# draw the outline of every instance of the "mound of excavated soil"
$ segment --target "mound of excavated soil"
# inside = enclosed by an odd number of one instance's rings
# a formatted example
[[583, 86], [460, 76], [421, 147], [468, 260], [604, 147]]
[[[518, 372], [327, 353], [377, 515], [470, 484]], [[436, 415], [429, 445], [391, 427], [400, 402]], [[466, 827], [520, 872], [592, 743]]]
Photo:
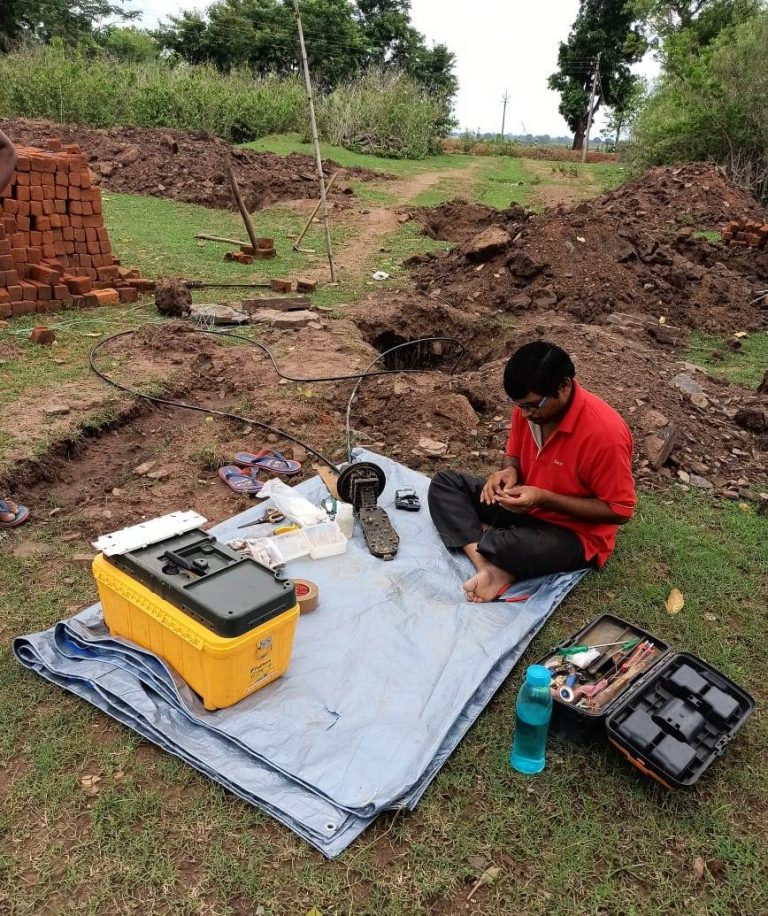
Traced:
[[[487, 211], [453, 201], [428, 218], [418, 216], [429, 235], [456, 240], [461, 246], [447, 253], [422, 258], [415, 275], [418, 288], [451, 304], [481, 310], [489, 307], [515, 312], [552, 307], [582, 321], [595, 321], [614, 311], [664, 318], [668, 324], [714, 331], [754, 329], [768, 324], [768, 300], [755, 301], [757, 289], [768, 286], [768, 251], [732, 250], [697, 235], [700, 231], [717, 230], [723, 222], [738, 215], [766, 221], [766, 212], [744, 192], [732, 185], [717, 168], [703, 163], [653, 169], [611, 193], [570, 208], [561, 206], [536, 216], [518, 213], [519, 208], [499, 212], [491, 225]], [[468, 223], [474, 216], [477, 235], [468, 238]]]
[[[234, 168], [247, 208], [253, 211], [280, 200], [314, 198], [319, 195], [314, 158], [299, 154], [284, 156], [268, 153], [259, 153], [235, 147], [206, 133], [132, 128], [102, 130], [72, 125], [61, 125], [46, 121], [21, 119], [2, 122], [3, 129], [18, 145], [41, 145], [48, 137], [60, 137], [64, 143], [79, 143], [88, 158], [91, 170], [104, 187], [112, 191], [156, 196], [223, 209], [235, 209], [225, 170], [226, 156], [232, 155]], [[352, 177], [366, 180], [383, 176], [370, 170], [358, 168], [346, 169], [327, 159], [324, 166], [326, 174], [342, 171], [331, 193], [339, 200], [352, 192], [347, 181]]]
[[426, 207], [411, 211], [410, 216], [421, 224], [423, 233], [431, 239], [464, 243], [484, 229], [494, 226], [500, 226], [506, 229], [512, 224], [516, 224], [526, 219], [526, 212], [522, 207], [513, 204], [506, 210], [500, 211], [485, 205], [460, 199], [454, 199], [434, 208]]
[[[580, 323], [554, 310], [520, 315], [513, 324], [504, 316], [489, 314], [481, 316], [424, 297], [378, 293], [347, 313], [369, 343], [379, 350], [430, 334], [456, 337], [467, 349], [453, 376], [449, 376], [457, 351], [448, 344], [441, 345], [442, 360], [421, 361], [443, 372], [367, 380], [362, 386], [354, 413], [356, 428], [369, 436], [367, 442], [385, 441], [387, 450], [411, 466], [466, 465], [485, 473], [499, 466], [511, 412], [502, 387], [503, 367], [508, 356], [523, 343], [543, 338], [562, 346], [574, 357], [580, 382], [618, 409], [629, 423], [636, 441], [635, 473], [647, 488], [667, 485], [671, 479], [733, 498], [752, 495], [768, 478], [768, 405], [765, 398], [707, 374], [661, 351], [646, 333], [644, 320], [623, 314], [603, 327]], [[673, 436], [665, 467], [656, 467], [666, 437]], [[419, 440], [432, 439], [432, 445], [419, 447]]]

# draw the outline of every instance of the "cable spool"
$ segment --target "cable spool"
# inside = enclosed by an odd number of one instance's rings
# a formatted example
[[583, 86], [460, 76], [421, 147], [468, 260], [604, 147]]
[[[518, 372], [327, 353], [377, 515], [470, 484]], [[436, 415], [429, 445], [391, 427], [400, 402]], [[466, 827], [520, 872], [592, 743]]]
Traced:
[[294, 584], [301, 615], [307, 614], [312, 612], [317, 608], [319, 600], [319, 591], [317, 586], [309, 580], [295, 579]]

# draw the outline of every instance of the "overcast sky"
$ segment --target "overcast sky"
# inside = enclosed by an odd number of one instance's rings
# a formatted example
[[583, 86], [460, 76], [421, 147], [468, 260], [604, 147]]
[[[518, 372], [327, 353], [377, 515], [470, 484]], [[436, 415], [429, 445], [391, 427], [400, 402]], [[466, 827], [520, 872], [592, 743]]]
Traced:
[[[577, 0], [412, 0], [412, 22], [431, 42], [444, 42], [457, 55], [457, 71], [460, 87], [456, 102], [456, 115], [462, 128], [496, 131], [501, 130], [502, 98], [505, 91], [509, 92], [506, 126], [507, 133], [568, 134], [567, 126], [558, 111], [559, 96], [547, 88], [547, 77], [556, 67], [558, 43], [566, 38], [579, 6]], [[207, 4], [198, 0], [127, 0], [125, 7], [143, 12], [143, 25], [154, 26], [159, 19], [185, 8], [205, 8]], [[637, 70], [650, 78], [658, 72], [655, 63], [648, 59]], [[602, 119], [598, 115], [597, 130]]]

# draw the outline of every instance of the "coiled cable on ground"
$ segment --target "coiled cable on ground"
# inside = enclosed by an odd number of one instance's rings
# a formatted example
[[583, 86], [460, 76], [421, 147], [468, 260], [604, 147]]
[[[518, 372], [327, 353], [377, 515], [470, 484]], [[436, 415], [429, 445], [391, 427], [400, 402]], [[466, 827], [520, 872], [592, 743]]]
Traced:
[[[459, 354], [448, 374], [454, 374], [465, 352], [465, 346], [455, 337], [437, 336], [420, 338], [398, 344], [380, 353], [363, 372], [332, 376], [300, 377], [291, 376], [281, 370], [272, 352], [265, 344], [235, 332], [188, 328], [185, 333], [204, 334], [241, 340], [262, 350], [269, 359], [276, 374], [287, 381], [313, 383], [352, 381], [356, 382], [348, 401], [345, 418], [347, 457], [351, 462], [352, 442], [351, 417], [352, 405], [362, 382], [367, 378], [387, 375], [420, 373], [435, 370], [423, 369], [396, 369], [372, 370], [379, 361], [392, 353], [407, 347], [436, 342], [450, 342], [459, 346]], [[142, 328], [132, 328], [108, 336], [97, 342], [91, 349], [88, 355], [89, 366], [94, 373], [104, 381], [115, 388], [134, 397], [159, 405], [195, 411], [232, 420], [263, 429], [304, 448], [338, 474], [340, 469], [336, 463], [305, 441], [271, 424], [225, 411], [177, 400], [147, 394], [115, 380], [96, 366], [96, 355], [109, 343], [136, 333]]]

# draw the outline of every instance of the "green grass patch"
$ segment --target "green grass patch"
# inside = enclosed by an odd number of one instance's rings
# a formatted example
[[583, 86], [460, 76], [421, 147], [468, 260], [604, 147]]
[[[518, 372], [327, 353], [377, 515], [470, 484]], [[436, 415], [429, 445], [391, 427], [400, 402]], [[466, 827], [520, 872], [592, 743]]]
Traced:
[[722, 235], [720, 231], [716, 230], [701, 230], [693, 233], [694, 238], [706, 240], [712, 242], [720, 242], [722, 239]]
[[[422, 160], [400, 160], [359, 153], [344, 148], [321, 143], [323, 157], [332, 159], [344, 167], [360, 167], [383, 172], [400, 177], [404, 177], [437, 170], [468, 167], [475, 161], [474, 157], [466, 155], [451, 155], [445, 154], [428, 157]], [[270, 135], [242, 146], [262, 152], [271, 152], [284, 155], [296, 152], [314, 156], [314, 149], [311, 143], [304, 142], [299, 134]]]
[[578, 168], [589, 174], [597, 186], [599, 193], [606, 193], [619, 187], [633, 176], [631, 170], [625, 166], [610, 162], [604, 163], [589, 163], [579, 164]]
[[[278, 255], [275, 259], [244, 265], [224, 261], [224, 254], [234, 247], [193, 238], [199, 232], [247, 241], [247, 234], [240, 218], [232, 212], [150, 197], [109, 193], [104, 195], [104, 212], [114, 249], [125, 264], [137, 267], [149, 277], [174, 276], [212, 281], [237, 282], [261, 281], [306, 267], [311, 262], [306, 255], [293, 250], [293, 239], [299, 234], [304, 221], [298, 214], [278, 206], [259, 211], [252, 216], [257, 235], [274, 237]], [[315, 224], [306, 236], [302, 246], [323, 252], [322, 227]], [[243, 297], [243, 291], [210, 290], [196, 296], [199, 301]], [[335, 244], [341, 243], [344, 235], [343, 226], [337, 222], [333, 230]]]
[[755, 332], [741, 339], [741, 348], [737, 350], [732, 349], [727, 338], [723, 336], [693, 332], [686, 359], [704, 367], [713, 374], [732, 382], [754, 389], [761, 382], [768, 365], [768, 332]]
[[114, 306], [84, 311], [69, 310], [58, 313], [47, 313], [44, 317], [45, 324], [57, 330], [57, 339], [53, 347], [42, 347], [29, 341], [30, 330], [40, 321], [40, 316], [25, 316], [8, 322], [8, 326], [0, 329], [0, 347], [5, 344], [16, 355], [0, 364], [0, 406], [11, 403], [28, 391], [43, 392], [50, 389], [52, 398], [61, 386], [73, 383], [90, 374], [87, 359], [88, 353], [98, 338], [127, 328], [139, 326], [158, 317], [152, 305], [143, 304], [128, 306]]
[[539, 179], [530, 175], [526, 170], [523, 160], [510, 157], [486, 157], [480, 165], [473, 198], [483, 204], [501, 209], [507, 208], [511, 203], [526, 205], [530, 198], [532, 185], [540, 183]]
[[[231, 914], [262, 911], [267, 916], [308, 912], [314, 905], [323, 913], [352, 912], [366, 916], [420, 916], [457, 911], [487, 863], [501, 866], [499, 881], [478, 893], [477, 912], [545, 914], [568, 904], [578, 913], [609, 913], [654, 914], [674, 911], [684, 899], [686, 913], [708, 916], [766, 912], [764, 812], [768, 803], [768, 773], [762, 763], [768, 728], [759, 713], [693, 792], [667, 792], [637, 772], [606, 744], [588, 747], [550, 743], [547, 770], [536, 779], [513, 774], [507, 762], [517, 689], [525, 666], [596, 615], [608, 611], [631, 620], [682, 650], [698, 654], [752, 691], [760, 704], [767, 701], [768, 661], [764, 649], [763, 612], [768, 595], [768, 558], [764, 549], [764, 520], [732, 504], [682, 496], [641, 496], [637, 517], [621, 531], [618, 552], [603, 573], [590, 575], [536, 639], [518, 667], [445, 766], [414, 813], [385, 816], [337, 862], [326, 862], [290, 833], [178, 761], [155, 750], [90, 707], [20, 668], [6, 648], [0, 652], [0, 769], [4, 777], [4, 802], [0, 819], [4, 836], [0, 873], [5, 902], [15, 914], [121, 912], [127, 899], [144, 912]], [[35, 542], [47, 553], [19, 558], [9, 549], [0, 550], [0, 596], [5, 644], [13, 634], [47, 626], [96, 594], [88, 572], [70, 561], [81, 548], [63, 544], [53, 531], [32, 527], [13, 536]], [[662, 603], [673, 585], [683, 590], [687, 607], [676, 617], [667, 616]], [[97, 795], [88, 795], [80, 783], [84, 775], [99, 775]], [[696, 879], [693, 862], [700, 856], [706, 863], [704, 878]]]

